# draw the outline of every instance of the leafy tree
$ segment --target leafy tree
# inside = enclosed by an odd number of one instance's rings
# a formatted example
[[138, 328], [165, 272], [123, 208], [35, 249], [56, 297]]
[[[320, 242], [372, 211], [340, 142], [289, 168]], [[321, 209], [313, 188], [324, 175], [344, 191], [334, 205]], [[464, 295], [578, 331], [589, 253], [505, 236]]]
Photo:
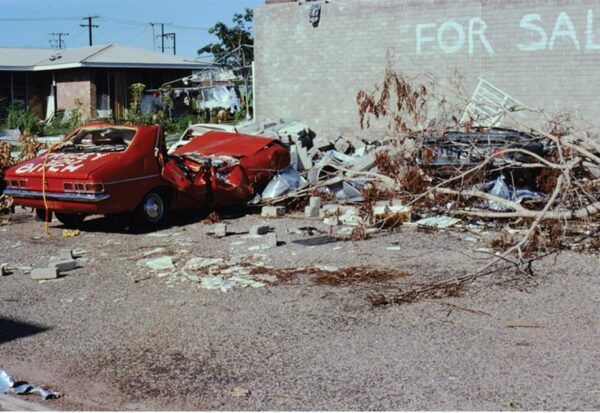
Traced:
[[253, 50], [251, 46], [255, 43], [251, 32], [253, 17], [253, 10], [246, 8], [243, 14], [239, 13], [234, 14], [233, 19], [233, 26], [229, 26], [222, 22], [217, 22], [213, 27], [209, 29], [209, 33], [214, 35], [219, 39], [219, 43], [211, 43], [199, 49], [197, 54], [211, 53], [214, 57], [215, 62], [224, 63], [230, 62], [241, 67], [244, 63], [247, 65], [253, 60]]

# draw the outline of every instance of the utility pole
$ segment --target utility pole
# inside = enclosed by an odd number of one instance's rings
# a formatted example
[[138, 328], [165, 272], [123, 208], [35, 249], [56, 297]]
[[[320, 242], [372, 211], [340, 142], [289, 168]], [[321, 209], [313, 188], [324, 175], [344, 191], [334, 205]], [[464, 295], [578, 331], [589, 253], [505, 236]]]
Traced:
[[165, 37], [164, 30], [164, 23], [161, 23], [161, 52], [164, 53], [164, 35]]
[[[172, 46], [174, 56], [176, 53], [176, 33], [174, 32], [170, 32], [172, 33], [164, 33], [163, 36], [163, 40], [165, 36], [166, 37], [170, 37], [172, 40]], [[164, 46], [163, 48], [163, 53], [164, 51]]]
[[148, 23], [151, 25], [152, 29], [153, 48], [153, 51], [155, 51], [156, 47], [156, 40], [155, 31], [154, 27], [156, 23], [152, 22]]
[[[172, 24], [173, 23], [155, 22], [151, 22], [150, 25], [152, 26], [153, 34], [153, 50], [155, 50], [155, 41], [157, 37], [160, 37], [161, 39], [160, 49], [163, 54], [165, 50], [165, 37], [172, 37], [173, 39], [173, 43], [174, 55], [175, 53], [175, 33], [165, 33], [164, 30], [164, 26]], [[161, 26], [161, 30], [159, 35], [154, 35], [154, 27], [155, 25], [159, 25]]]
[[63, 39], [63, 36], [67, 36], [70, 34], [66, 32], [54, 32], [49, 34], [50, 36], [54, 36], [58, 38], [50, 39], [51, 48], [55, 48], [52, 46], [53, 43], [56, 44], [56, 48], [61, 49], [65, 48], [65, 43]]
[[92, 24], [93, 20], [99, 17], [98, 15], [95, 16], [89, 16], [82, 18], [82, 20], [86, 20], [89, 22], [86, 24], [80, 24], [80, 27], [88, 27], [89, 45], [90, 46], [94, 45], [93, 44], [92, 32], [92, 28], [97, 28], [100, 26]]

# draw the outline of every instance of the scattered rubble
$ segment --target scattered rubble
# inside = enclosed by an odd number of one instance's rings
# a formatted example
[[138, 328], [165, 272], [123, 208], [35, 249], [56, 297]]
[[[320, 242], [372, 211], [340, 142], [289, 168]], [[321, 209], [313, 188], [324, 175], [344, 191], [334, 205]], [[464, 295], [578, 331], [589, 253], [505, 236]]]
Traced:
[[57, 279], [59, 276], [59, 269], [55, 267], [50, 267], [46, 268], [36, 268], [31, 271], [31, 278], [35, 280], [40, 280]]
[[219, 238], [227, 236], [227, 225], [224, 223], [217, 223], [212, 226], [212, 231], [211, 231], [214, 236]]
[[269, 227], [270, 226], [258, 224], [260, 225], [255, 225], [251, 227], [249, 231], [249, 235], [254, 236], [258, 236], [263, 235], [268, 233], [270, 229]]
[[262, 209], [261, 215], [264, 217], [271, 218], [277, 218], [282, 216], [285, 215], [285, 207], [281, 206], [263, 206]]

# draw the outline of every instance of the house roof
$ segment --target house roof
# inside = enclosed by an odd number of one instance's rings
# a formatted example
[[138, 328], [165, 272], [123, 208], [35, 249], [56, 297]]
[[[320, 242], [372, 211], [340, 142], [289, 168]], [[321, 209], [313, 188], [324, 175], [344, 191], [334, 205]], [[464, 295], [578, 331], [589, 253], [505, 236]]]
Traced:
[[58, 50], [52, 49], [26, 48], [0, 48], [0, 70], [29, 71], [35, 71], [56, 70], [85, 67], [126, 68], [180, 69], [202, 69], [212, 65], [193, 60], [143, 49], [129, 47], [116, 44], [102, 45]]

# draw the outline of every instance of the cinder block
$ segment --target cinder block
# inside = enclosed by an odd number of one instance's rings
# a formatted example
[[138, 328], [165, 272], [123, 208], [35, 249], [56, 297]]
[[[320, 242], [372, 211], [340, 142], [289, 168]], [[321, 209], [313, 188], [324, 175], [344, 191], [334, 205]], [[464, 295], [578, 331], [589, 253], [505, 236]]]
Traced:
[[50, 263], [49, 268], [56, 268], [59, 272], [63, 272], [72, 270], [76, 268], [78, 263], [74, 260], [60, 260], [58, 261], [54, 261]]
[[265, 245], [268, 248], [272, 248], [277, 247], [277, 235], [273, 232], [266, 234], [265, 238], [264, 236], [266, 242]]
[[54, 279], [58, 278], [59, 272], [57, 268], [51, 267], [53, 268], [37, 268], [32, 270], [31, 273], [31, 278], [35, 280], [39, 280]]
[[345, 139], [343, 138], [339, 138], [335, 143], [335, 149], [339, 152], [343, 153], [347, 153], [350, 147], [350, 143]]
[[227, 234], [227, 225], [223, 223], [218, 223], [214, 225], [213, 226], [213, 234], [218, 237], [225, 237]]
[[285, 207], [281, 206], [263, 206], [262, 209], [261, 215], [264, 217], [275, 218], [283, 216], [285, 213]]
[[318, 217], [319, 215], [320, 209], [317, 207], [312, 206], [308, 205], [309, 206], [306, 206], [304, 211], [306, 217]]
[[314, 197], [310, 197], [309, 202], [309, 206], [319, 209], [321, 208], [321, 198], [317, 196], [312, 196]]
[[266, 225], [254, 225], [256, 226], [252, 226], [249, 231], [249, 234], [252, 235], [256, 236], [265, 234], [269, 232], [269, 227]]

